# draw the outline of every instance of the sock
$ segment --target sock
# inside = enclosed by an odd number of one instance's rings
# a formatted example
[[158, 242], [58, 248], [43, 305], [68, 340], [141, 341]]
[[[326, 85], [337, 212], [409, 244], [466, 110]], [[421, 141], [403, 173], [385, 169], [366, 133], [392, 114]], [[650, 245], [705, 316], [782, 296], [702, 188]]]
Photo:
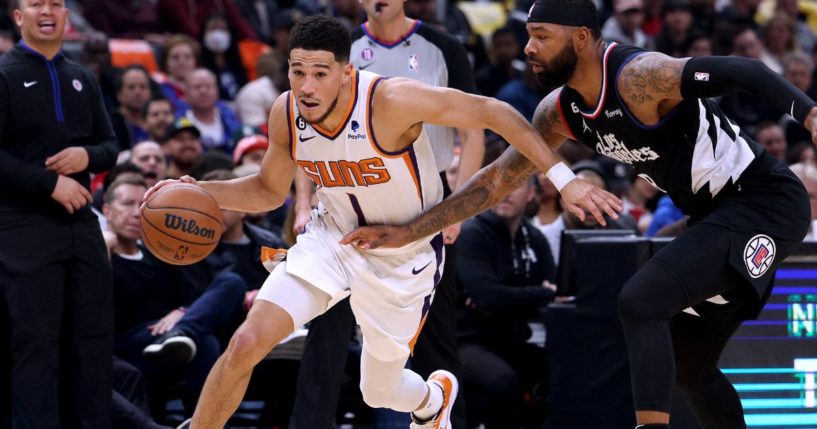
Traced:
[[428, 420], [437, 415], [442, 408], [443, 400], [443, 394], [442, 389], [438, 384], [431, 382], [426, 382], [429, 389], [429, 395], [428, 399], [423, 407], [414, 411], [413, 413], [416, 418], [423, 421]]
[[671, 427], [667, 424], [653, 423], [651, 424], [636, 425], [636, 429], [668, 429]]

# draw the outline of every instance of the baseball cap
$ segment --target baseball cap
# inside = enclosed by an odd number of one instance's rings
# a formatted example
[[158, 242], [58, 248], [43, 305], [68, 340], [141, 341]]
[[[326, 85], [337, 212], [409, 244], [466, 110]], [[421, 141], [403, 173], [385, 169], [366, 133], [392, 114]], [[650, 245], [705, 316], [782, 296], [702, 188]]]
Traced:
[[629, 10], [633, 10], [635, 9], [639, 10], [643, 9], [643, 4], [642, 0], [614, 0], [614, 12], [619, 13]]
[[244, 155], [254, 150], [261, 149], [266, 150], [269, 145], [268, 139], [261, 135], [250, 135], [252, 136], [245, 137], [238, 141], [233, 153], [233, 161], [236, 165]]
[[191, 120], [185, 117], [181, 117], [171, 124], [167, 131], [166, 135], [165, 140], [171, 139], [183, 131], [190, 131], [198, 138], [202, 137], [201, 136], [200, 130], [195, 126]]

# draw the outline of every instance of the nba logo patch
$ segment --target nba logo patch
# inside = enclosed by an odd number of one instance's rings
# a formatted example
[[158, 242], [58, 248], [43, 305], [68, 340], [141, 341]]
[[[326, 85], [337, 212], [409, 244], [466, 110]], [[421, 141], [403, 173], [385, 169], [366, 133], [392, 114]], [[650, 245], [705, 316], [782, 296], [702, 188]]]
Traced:
[[744, 260], [747, 270], [752, 278], [758, 278], [767, 272], [773, 262], [776, 251], [776, 247], [774, 241], [767, 235], [760, 234], [753, 237], [748, 241], [744, 250]]
[[372, 60], [374, 54], [373, 50], [369, 48], [366, 48], [362, 50], [361, 54], [361, 58], [366, 61], [368, 61]]
[[409, 64], [409, 70], [414, 73], [418, 73], [419, 71], [419, 60], [417, 55], [411, 55], [409, 58], [408, 66]]
[[709, 73], [701, 72], [695, 72], [694, 75], [694, 80], [697, 81], [709, 81], [710, 76]]

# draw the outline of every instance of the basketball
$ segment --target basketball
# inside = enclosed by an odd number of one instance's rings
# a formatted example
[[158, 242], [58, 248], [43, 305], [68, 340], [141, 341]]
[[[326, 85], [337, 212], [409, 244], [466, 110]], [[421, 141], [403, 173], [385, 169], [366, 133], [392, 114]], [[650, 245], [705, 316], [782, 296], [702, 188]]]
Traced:
[[222, 233], [222, 215], [216, 200], [208, 193], [199, 187], [183, 183], [174, 183], [163, 187], [150, 196], [141, 212], [140, 222], [142, 230], [142, 238], [145, 245], [153, 255], [165, 262], [176, 265], [187, 265], [195, 263], [203, 259], [211, 253], [218, 243]]

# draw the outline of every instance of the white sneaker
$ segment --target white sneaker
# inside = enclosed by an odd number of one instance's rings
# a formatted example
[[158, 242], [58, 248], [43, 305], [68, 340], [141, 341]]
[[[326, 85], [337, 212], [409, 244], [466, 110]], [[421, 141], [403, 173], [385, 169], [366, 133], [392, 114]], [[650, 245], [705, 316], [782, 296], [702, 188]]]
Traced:
[[437, 385], [442, 389], [443, 395], [443, 402], [440, 410], [435, 416], [428, 420], [422, 421], [418, 419], [411, 413], [412, 422], [409, 429], [452, 429], [450, 417], [451, 413], [458, 391], [458, 382], [455, 376], [450, 372], [443, 370], [436, 370], [429, 376], [428, 381]]

